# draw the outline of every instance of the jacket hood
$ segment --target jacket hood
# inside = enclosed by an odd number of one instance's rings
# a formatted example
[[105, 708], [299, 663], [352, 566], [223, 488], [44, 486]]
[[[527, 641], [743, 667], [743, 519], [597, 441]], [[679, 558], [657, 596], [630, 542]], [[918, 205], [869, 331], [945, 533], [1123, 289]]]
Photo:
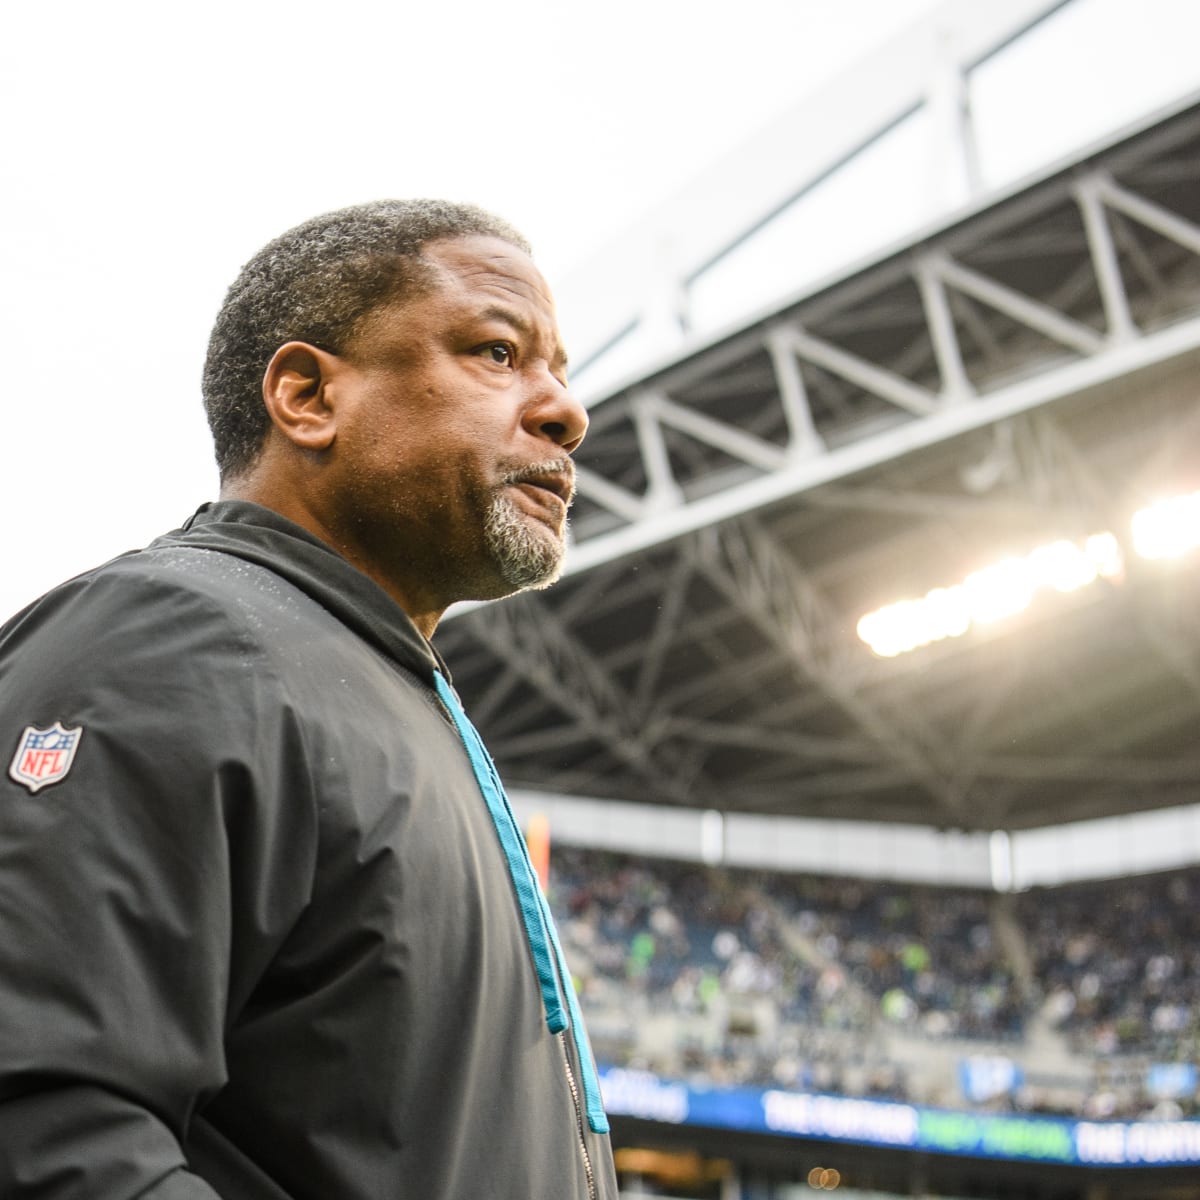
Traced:
[[188, 547], [221, 552], [267, 568], [306, 594], [359, 636], [434, 687], [435, 670], [450, 678], [443, 659], [390, 596], [378, 585], [317, 537], [266, 507], [242, 501], [218, 501], [202, 505], [182, 527], [158, 538], [151, 548]]

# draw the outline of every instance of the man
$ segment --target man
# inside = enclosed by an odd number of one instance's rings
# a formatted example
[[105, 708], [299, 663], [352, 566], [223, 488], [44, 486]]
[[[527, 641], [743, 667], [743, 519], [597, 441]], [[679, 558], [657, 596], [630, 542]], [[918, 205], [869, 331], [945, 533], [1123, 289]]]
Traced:
[[435, 202], [387, 201], [320, 216], [272, 242], [243, 269], [215, 322], [203, 383], [223, 489], [180, 530], [56, 589], [0, 630], [0, 1054], [0, 1195], [7, 1200], [483, 1200], [606, 1200], [617, 1195], [606, 1122], [568, 971], [503, 790], [429, 640], [447, 605], [546, 585], [559, 573], [576, 449], [588, 422], [570, 393], [550, 295], [519, 234], [478, 209]]

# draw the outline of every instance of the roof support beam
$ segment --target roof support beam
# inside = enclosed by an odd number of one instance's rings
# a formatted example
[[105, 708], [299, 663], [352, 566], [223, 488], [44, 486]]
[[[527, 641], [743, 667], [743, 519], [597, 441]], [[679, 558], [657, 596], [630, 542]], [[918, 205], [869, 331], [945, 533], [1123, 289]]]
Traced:
[[526, 594], [520, 604], [496, 604], [470, 614], [472, 634], [511, 670], [520, 673], [548, 699], [582, 725], [618, 759], [642, 776], [660, 799], [678, 802], [696, 801], [697, 797], [685, 788], [677, 772], [646, 745], [644, 727], [633, 718], [631, 704], [599, 662], [560, 623], [553, 611], [536, 597]]
[[634, 690], [633, 703], [636, 712], [644, 718], [648, 716], [652, 700], [668, 650], [679, 633], [692, 566], [686, 556], [677, 556], [663, 589], [661, 603], [651, 636], [645, 644]]
[[788, 341], [796, 354], [817, 366], [908, 412], [922, 416], [932, 414], [938, 407], [938, 399], [926, 389], [900, 376], [811, 334], [798, 327], [787, 327]]
[[915, 272], [942, 381], [944, 400], [951, 403], [958, 402], [973, 395], [974, 391], [966, 372], [942, 276], [938, 272], [936, 262], [928, 255], [921, 255], [916, 262]]
[[1200, 255], [1200, 227], [1189, 221], [1115, 183], [1110, 176], [1098, 174], [1096, 184], [1098, 194], [1105, 204], [1123, 213], [1147, 228], [1176, 243], [1196, 255]]
[[954, 261], [947, 254], [932, 254], [927, 261], [930, 268], [944, 283], [1003, 313], [1018, 322], [1084, 355], [1094, 355], [1104, 347], [1103, 339], [1091, 328], [1051, 308]]
[[1136, 335], [1111, 230], [1105, 213], [1099, 176], [1094, 174], [1079, 182], [1075, 190], [1075, 196], [1081, 210], [1107, 322], [1109, 339], [1113, 342], [1125, 341]]
[[643, 498], [612, 482], [583, 465], [576, 465], [576, 483], [578, 491], [617, 516], [631, 523], [640, 519], [646, 512], [647, 506]]
[[661, 391], [648, 397], [647, 408], [662, 425], [667, 425], [764, 471], [772, 471], [782, 466], [786, 456], [780, 448], [735, 427], [674, 403]]
[[816, 428], [804, 383], [790, 333], [785, 327], [775, 327], [767, 334], [766, 345], [771, 358], [789, 435], [789, 452], [792, 457], [799, 458], [823, 452], [825, 445]]
[[1200, 351], [1200, 318], [1192, 318], [1076, 361], [1064, 363], [991, 392], [971, 402], [942, 408], [929, 416], [874, 433], [821, 454], [788, 463], [784, 468], [670, 508], [659, 508], [627, 526], [575, 543], [567, 559], [566, 572], [576, 573], [792, 496], [975, 428], [980, 428], [1152, 365]]
[[762, 633], [785, 653], [803, 679], [816, 683], [885, 753], [900, 774], [921, 784], [949, 814], [956, 811], [961, 798], [948, 788], [943, 773], [925, 748], [926, 737], [910, 717], [903, 721], [872, 706], [856, 690], [847, 663], [836, 656], [842, 644], [823, 598], [762, 529], [742, 523], [730, 523], [703, 531], [694, 542], [697, 565], [730, 602], [756, 624]]
[[683, 496], [674, 478], [658, 414], [657, 397], [653, 391], [643, 390], [634, 394], [630, 400], [641, 454], [648, 482], [645, 504], [649, 510], [676, 506]]

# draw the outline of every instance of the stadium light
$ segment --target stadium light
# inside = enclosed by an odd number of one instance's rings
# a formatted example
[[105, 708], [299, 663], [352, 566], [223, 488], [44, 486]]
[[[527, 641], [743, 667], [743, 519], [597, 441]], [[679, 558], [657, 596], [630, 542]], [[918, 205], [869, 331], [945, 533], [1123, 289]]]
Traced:
[[857, 624], [858, 635], [880, 657], [892, 657], [945, 638], [961, 636], [973, 625], [987, 625], [1028, 609], [1039, 589], [1071, 592], [1102, 578], [1119, 577], [1123, 570], [1123, 557], [1115, 535], [1104, 531], [1077, 543], [1063, 539], [1034, 549], [1023, 558], [1008, 558], [967, 576], [960, 585], [934, 589], [921, 598], [891, 604], [863, 616]]
[[[890, 604], [863, 616], [856, 627], [859, 637], [880, 657], [892, 657], [947, 638], [961, 636], [974, 625], [988, 625], [1027, 610], [1040, 589], [1069, 592], [1093, 583], [1098, 578], [1119, 578], [1125, 569], [1122, 549], [1114, 533], [1102, 532], [1078, 542], [1059, 540], [1036, 548], [1025, 556], [1008, 558], [970, 574], [958, 585], [935, 588], [923, 597]], [[1200, 491], [1158, 501], [1134, 514], [1130, 525], [1132, 549], [1146, 559], [1178, 558], [1200, 546]]]
[[1132, 519], [1131, 528], [1134, 548], [1140, 556], [1150, 559], [1179, 557], [1200, 545], [1200, 491], [1159, 501], [1136, 513]]

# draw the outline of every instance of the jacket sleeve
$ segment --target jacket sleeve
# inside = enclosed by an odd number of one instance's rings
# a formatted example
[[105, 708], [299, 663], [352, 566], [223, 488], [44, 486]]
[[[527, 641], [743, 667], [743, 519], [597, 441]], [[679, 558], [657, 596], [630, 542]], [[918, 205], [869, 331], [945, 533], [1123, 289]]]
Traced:
[[190, 1119], [225, 1083], [224, 1032], [307, 899], [316, 825], [298, 767], [285, 779], [280, 763], [304, 761], [277, 686], [250, 638], [207, 596], [131, 569], [111, 571], [60, 588], [0, 632], [0, 1195], [7, 1200], [212, 1200], [218, 1194], [187, 1168], [185, 1147]]

